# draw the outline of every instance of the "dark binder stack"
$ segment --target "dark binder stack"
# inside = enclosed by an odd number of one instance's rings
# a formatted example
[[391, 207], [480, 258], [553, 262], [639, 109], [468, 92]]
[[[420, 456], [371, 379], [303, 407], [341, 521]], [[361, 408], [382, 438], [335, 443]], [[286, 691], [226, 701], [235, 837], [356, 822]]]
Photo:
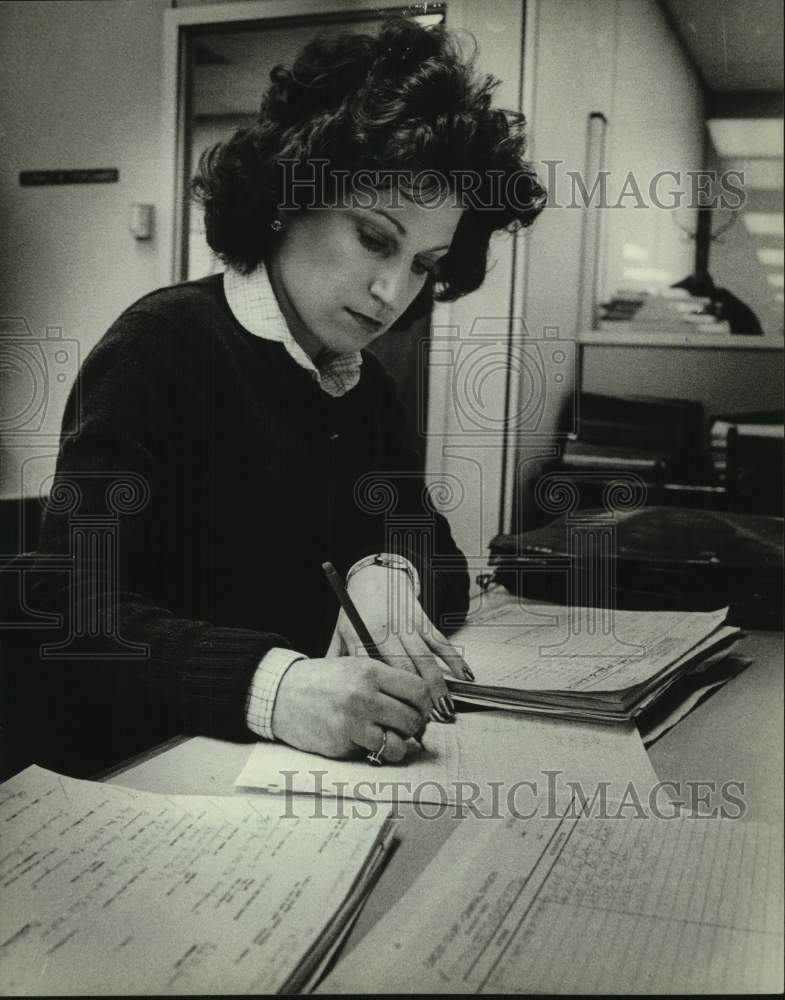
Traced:
[[[672, 507], [652, 507], [613, 515], [616, 543], [607, 554], [571, 551], [568, 514], [545, 526], [519, 535], [498, 535], [490, 542], [490, 561], [496, 580], [518, 595], [564, 603], [570, 599], [570, 580], [587, 573], [590, 558], [603, 564], [596, 568], [609, 582], [608, 598], [618, 608], [649, 610], [706, 610], [729, 605], [729, 623], [747, 627], [780, 628], [783, 620], [783, 518]], [[596, 510], [597, 519], [610, 518], [606, 511]], [[581, 511], [583, 517], [593, 512]]]
[[676, 482], [688, 484], [700, 480], [707, 461], [704, 445], [704, 415], [702, 405], [696, 401], [639, 396], [617, 397], [583, 392], [579, 399], [579, 432], [576, 439], [566, 442], [562, 463], [563, 469], [592, 469], [598, 471], [636, 471], [648, 482]]

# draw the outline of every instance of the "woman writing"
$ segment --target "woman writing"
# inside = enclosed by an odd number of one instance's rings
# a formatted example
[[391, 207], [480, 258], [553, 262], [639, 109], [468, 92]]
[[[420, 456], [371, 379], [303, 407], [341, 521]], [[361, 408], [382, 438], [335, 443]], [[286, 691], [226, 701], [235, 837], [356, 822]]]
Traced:
[[[153, 292], [122, 314], [87, 358], [66, 409], [57, 471], [38, 546], [39, 568], [26, 576], [25, 599], [36, 614], [59, 614], [64, 631], [28, 630], [24, 668], [13, 677], [14, 721], [36, 755], [81, 772], [175, 731], [232, 739], [277, 739], [330, 757], [372, 752], [397, 761], [426, 722], [454, 717], [444, 674], [472, 675], [441, 629], [445, 614], [459, 622], [468, 605], [468, 573], [445, 520], [432, 506], [403, 441], [403, 416], [388, 376], [365, 348], [379, 335], [481, 285], [492, 232], [530, 223], [544, 195], [523, 159], [522, 121], [490, 107], [493, 80], [475, 80], [447, 32], [396, 18], [375, 37], [355, 34], [323, 38], [307, 45], [290, 70], [276, 68], [257, 122], [206, 154], [194, 187], [204, 207], [208, 243], [226, 264], [226, 273]], [[368, 659], [326, 584], [321, 565], [334, 563], [379, 649], [380, 659]], [[123, 487], [136, 495], [115, 518], [113, 549], [74, 549], [74, 522], [104, 524]], [[49, 570], [52, 556], [74, 556], [77, 575]], [[41, 643], [60, 643], [56, 657], [41, 655]], [[101, 641], [78, 623], [99, 621]], [[499, 197], [512, 177], [515, 202]]]

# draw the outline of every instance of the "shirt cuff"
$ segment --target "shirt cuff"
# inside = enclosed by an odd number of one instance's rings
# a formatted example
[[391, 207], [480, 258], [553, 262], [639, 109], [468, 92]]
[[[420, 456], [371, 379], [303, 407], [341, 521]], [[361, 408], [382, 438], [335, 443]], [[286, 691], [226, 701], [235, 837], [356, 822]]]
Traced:
[[279, 647], [274, 647], [267, 652], [258, 665], [251, 682], [246, 703], [246, 722], [249, 729], [261, 739], [275, 740], [272, 728], [273, 713], [279, 685], [285, 673], [293, 663], [307, 657], [290, 649]]
[[[417, 599], [419, 599], [421, 591], [419, 575], [415, 566], [405, 557], [399, 554], [393, 556], [388, 553], [378, 553], [377, 555], [390, 557], [405, 563], [407, 568], [406, 572], [410, 580]], [[355, 562], [347, 571], [346, 578], [347, 583], [352, 575], [362, 568], [375, 564], [376, 555], [369, 555]]]

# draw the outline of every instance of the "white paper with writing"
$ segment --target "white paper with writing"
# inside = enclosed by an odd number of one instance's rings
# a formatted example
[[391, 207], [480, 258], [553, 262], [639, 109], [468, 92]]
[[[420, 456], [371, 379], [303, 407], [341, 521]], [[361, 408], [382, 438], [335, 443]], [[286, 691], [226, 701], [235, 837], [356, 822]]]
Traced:
[[639, 819], [627, 818], [537, 818], [504, 823], [465, 819], [412, 888], [337, 966], [318, 991], [328, 993], [421, 993], [646, 994], [781, 993], [783, 987], [782, 830], [762, 824], [724, 819]]
[[451, 643], [463, 652], [474, 672], [478, 683], [527, 690], [558, 690], [594, 692], [623, 690], [653, 677], [696, 646], [721, 625], [727, 614], [727, 608], [712, 612], [631, 611], [582, 608], [524, 606], [512, 603], [477, 617], [451, 637]]
[[264, 993], [278, 990], [307, 955], [344, 900], [368, 857], [377, 857], [386, 811], [368, 819], [314, 819], [305, 811], [285, 817], [280, 800], [269, 798], [166, 796], [67, 778], [33, 767], [0, 786], [0, 989], [7, 994], [119, 994]]
[[[408, 756], [400, 764], [386, 763], [382, 768], [369, 764], [361, 754], [357, 760], [332, 760], [275, 743], [256, 744], [234, 786], [240, 790], [289, 791], [381, 801], [410, 801], [467, 804], [476, 786], [480, 803], [504, 799], [512, 787], [524, 781], [536, 784], [538, 791], [549, 795], [549, 783], [579, 782], [587, 789], [594, 789], [598, 781], [607, 781], [619, 798], [628, 783], [634, 783], [646, 796], [657, 779], [634, 724], [610, 726], [530, 717], [503, 711], [460, 713], [456, 724], [429, 724], [424, 737], [425, 751], [410, 740]], [[513, 794], [530, 802], [535, 790], [522, 788]], [[547, 772], [560, 772], [549, 780]], [[495, 793], [491, 783], [497, 783], [500, 790]]]

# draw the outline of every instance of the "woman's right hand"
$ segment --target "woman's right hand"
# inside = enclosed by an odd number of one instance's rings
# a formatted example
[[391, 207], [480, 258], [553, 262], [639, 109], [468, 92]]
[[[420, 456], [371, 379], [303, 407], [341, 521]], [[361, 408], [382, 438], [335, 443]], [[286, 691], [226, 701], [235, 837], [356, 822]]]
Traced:
[[329, 757], [345, 757], [359, 751], [365, 753], [378, 750], [383, 741], [383, 732], [387, 733], [383, 758], [391, 763], [402, 760], [407, 751], [407, 740], [422, 730], [427, 722], [431, 706], [430, 694], [423, 678], [370, 658], [342, 656], [297, 660], [288, 668], [279, 685], [272, 718], [272, 729], [276, 738], [292, 746]]

